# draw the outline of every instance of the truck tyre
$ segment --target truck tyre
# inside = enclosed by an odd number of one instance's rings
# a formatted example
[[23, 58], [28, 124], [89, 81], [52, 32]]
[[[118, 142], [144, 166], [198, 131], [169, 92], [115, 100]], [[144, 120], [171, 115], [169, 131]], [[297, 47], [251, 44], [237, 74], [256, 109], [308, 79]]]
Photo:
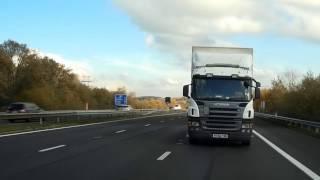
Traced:
[[198, 142], [196, 138], [190, 136], [189, 139], [189, 143], [192, 144], [197, 144]]
[[251, 142], [250, 138], [249, 140], [244, 140], [243, 139], [242, 144], [246, 146], [250, 146]]
[[9, 121], [10, 123], [14, 123], [16, 121], [14, 119], [10, 119]]

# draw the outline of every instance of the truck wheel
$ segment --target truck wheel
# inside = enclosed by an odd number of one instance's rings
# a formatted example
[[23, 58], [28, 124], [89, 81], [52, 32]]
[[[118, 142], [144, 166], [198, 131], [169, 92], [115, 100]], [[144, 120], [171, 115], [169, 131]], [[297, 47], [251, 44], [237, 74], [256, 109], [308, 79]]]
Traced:
[[195, 138], [190, 136], [189, 139], [189, 143], [192, 144], [198, 144], [197, 138], [196, 140]]
[[10, 123], [14, 123], [16, 121], [14, 119], [10, 119], [9, 121]]
[[251, 140], [244, 140], [243, 139], [242, 144], [246, 146], [250, 146], [251, 142]]

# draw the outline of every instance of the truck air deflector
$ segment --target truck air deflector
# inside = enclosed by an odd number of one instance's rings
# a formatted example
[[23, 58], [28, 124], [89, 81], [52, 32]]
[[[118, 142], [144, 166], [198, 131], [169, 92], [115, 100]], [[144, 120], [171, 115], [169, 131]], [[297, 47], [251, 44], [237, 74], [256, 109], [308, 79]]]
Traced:
[[192, 47], [192, 75], [197, 74], [204, 75], [208, 73], [212, 73], [214, 75], [221, 75], [230, 76], [233, 74], [244, 77], [244, 76], [251, 77], [253, 76], [253, 49], [249, 48], [236, 48], [214, 47]]
[[237, 68], [247, 70], [247, 71], [251, 69], [249, 67], [241, 66], [234, 64], [205, 64], [207, 65], [199, 66], [195, 66], [195, 68], [211, 67], [218, 67], [233, 68]]

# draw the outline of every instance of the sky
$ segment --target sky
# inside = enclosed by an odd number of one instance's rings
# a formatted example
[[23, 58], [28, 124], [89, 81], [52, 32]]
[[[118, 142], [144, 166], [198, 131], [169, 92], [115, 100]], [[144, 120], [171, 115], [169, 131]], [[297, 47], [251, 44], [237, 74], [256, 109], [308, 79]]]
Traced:
[[257, 1], [249, 0], [201, 0], [138, 0], [134, 1], [126, 0], [46, 0], [38, 1], [16, 0], [1, 0], [0, 5], [0, 16], [1, 20], [0, 37], [1, 42], [10, 39], [26, 44], [41, 55], [51, 57], [68, 68], [78, 75], [80, 79], [91, 80], [90, 86], [104, 87], [113, 90], [124, 85], [130, 91], [136, 92], [137, 96], [182, 96], [182, 85], [190, 83], [191, 47], [195, 45], [210, 46], [226, 46], [249, 47], [254, 49], [254, 76], [265, 87], [270, 87], [272, 80], [286, 71], [294, 71], [300, 76], [309, 71], [320, 73], [320, 1], [310, 0], [261, 0]]

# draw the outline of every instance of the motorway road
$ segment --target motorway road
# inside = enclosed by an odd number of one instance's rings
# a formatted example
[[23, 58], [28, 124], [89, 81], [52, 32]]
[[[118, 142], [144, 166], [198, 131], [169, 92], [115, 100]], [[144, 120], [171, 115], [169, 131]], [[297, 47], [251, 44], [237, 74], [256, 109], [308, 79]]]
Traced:
[[[299, 169], [258, 137], [254, 134], [252, 144], [248, 147], [232, 143], [206, 143], [199, 145], [189, 145], [186, 135], [186, 118], [184, 114], [147, 118], [89, 126], [5, 137], [0, 137], [0, 179], [48, 180], [52, 179], [57, 180], [83, 179], [102, 180], [140, 180], [144, 179], [175, 180], [179, 179], [188, 180], [198, 180], [257, 179], [261, 180], [284, 179], [296, 180], [311, 179], [305, 172]], [[317, 174], [320, 175], [320, 140], [316, 138], [262, 120], [256, 119], [256, 125], [255, 130]]]

